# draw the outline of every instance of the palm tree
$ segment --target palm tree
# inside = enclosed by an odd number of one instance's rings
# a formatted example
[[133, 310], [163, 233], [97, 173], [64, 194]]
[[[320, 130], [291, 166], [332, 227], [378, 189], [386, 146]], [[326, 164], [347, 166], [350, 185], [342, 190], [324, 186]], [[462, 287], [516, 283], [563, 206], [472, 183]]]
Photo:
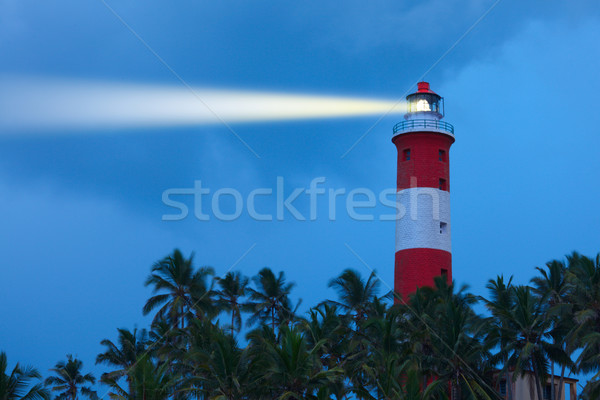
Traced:
[[579, 400], [597, 400], [600, 396], [600, 381], [596, 375], [593, 379], [589, 380], [585, 386], [582, 392], [578, 397]]
[[216, 304], [219, 309], [228, 311], [231, 315], [231, 335], [234, 336], [234, 330], [240, 331], [242, 323], [241, 314], [241, 310], [243, 305], [240, 301], [246, 294], [246, 290], [248, 283], [248, 278], [243, 276], [238, 272], [228, 272], [224, 278], [217, 278], [216, 280], [221, 289], [216, 292]]
[[[568, 303], [567, 297], [570, 292], [567, 280], [567, 269], [564, 263], [554, 259], [546, 264], [546, 269], [535, 267], [540, 274], [532, 279], [533, 289], [540, 297], [548, 299], [548, 316], [552, 321], [552, 329], [550, 333], [553, 339], [553, 345], [563, 351], [558, 351], [559, 360], [555, 357], [550, 357], [551, 365], [551, 391], [550, 400], [561, 399], [566, 366], [571, 367], [573, 363], [567, 351], [571, 347], [568, 342], [569, 334], [573, 329], [573, 321], [572, 308]], [[555, 384], [554, 364], [556, 361], [561, 367], [561, 375], [559, 383], [558, 394], [555, 393]]]
[[419, 378], [417, 371], [411, 368], [407, 368], [406, 376], [401, 387], [400, 393], [401, 393], [400, 397], [395, 398], [399, 400], [447, 400], [448, 398], [443, 389], [443, 381], [438, 380], [422, 385]]
[[346, 370], [351, 379], [355, 393], [365, 398], [371, 398], [371, 393], [376, 393], [378, 398], [392, 399], [399, 398], [402, 390], [402, 381], [406, 373], [409, 362], [405, 362], [407, 351], [407, 331], [404, 326], [405, 322], [398, 306], [383, 310], [382, 315], [371, 314], [364, 322], [360, 333], [350, 336], [349, 340], [360, 341], [363, 346], [352, 346], [364, 350], [353, 357]]
[[132, 332], [126, 329], [118, 329], [118, 345], [107, 339], [102, 340], [101, 343], [107, 350], [96, 357], [96, 364], [102, 363], [117, 367], [117, 369], [111, 372], [105, 373], [101, 376], [101, 382], [106, 383], [125, 376], [128, 384], [128, 392], [130, 396], [134, 395], [132, 378], [130, 374], [131, 370], [145, 351], [148, 340], [146, 330], [139, 331], [135, 328]]
[[570, 300], [574, 309], [574, 318], [576, 325], [573, 334], [576, 340], [576, 347], [581, 347], [581, 352], [576, 361], [579, 372], [596, 374], [590, 382], [586, 393], [600, 394], [600, 386], [598, 382], [600, 366], [600, 253], [593, 259], [574, 253], [567, 257], [569, 264], [567, 276], [571, 289]]
[[38, 380], [42, 377], [37, 370], [30, 366], [22, 367], [17, 363], [8, 375], [7, 370], [8, 366], [6, 353], [0, 351], [0, 400], [47, 400], [51, 397], [49, 391], [40, 383], [31, 385], [33, 380]]
[[510, 312], [514, 304], [514, 295], [512, 283], [512, 275], [506, 283], [503, 275], [499, 275], [496, 279], [490, 279], [486, 286], [490, 293], [490, 299], [480, 298], [484, 302], [486, 307], [491, 312], [491, 317], [487, 318], [487, 337], [485, 340], [491, 345], [499, 345], [501, 350], [497, 355], [492, 362], [498, 361], [502, 364], [507, 388], [508, 400], [513, 400], [512, 386], [510, 376], [508, 369], [508, 360], [509, 354], [502, 350], [507, 348], [508, 343], [513, 339], [508, 334], [509, 331], [506, 325], [505, 318]]
[[[403, 364], [398, 364], [395, 359], [394, 362], [387, 362], [381, 366], [383, 371], [378, 375], [373, 374], [371, 370], [367, 370], [369, 375], [378, 380], [377, 393], [377, 397], [373, 396], [371, 392], [367, 389], [363, 388], [356, 391], [361, 399], [376, 400], [380, 399], [393, 400], [447, 400], [449, 396], [445, 393], [444, 386], [445, 382], [441, 380], [434, 380], [430, 382], [422, 383], [418, 371], [410, 366], [409, 360]], [[382, 380], [388, 385], [382, 388], [381, 384]], [[481, 397], [474, 397], [478, 399]]]
[[463, 399], [463, 393], [467, 393], [474, 398], [481, 399], [490, 399], [496, 395], [489, 382], [484, 379], [490, 369], [487, 363], [489, 356], [489, 347], [484, 341], [484, 325], [482, 320], [471, 308], [473, 298], [469, 296], [462, 296], [460, 292], [436, 306], [436, 315], [429, 316], [430, 327], [435, 333], [432, 338], [434, 353], [438, 361], [436, 367], [438, 380], [450, 383], [452, 400], [459, 400]]
[[82, 361], [69, 354], [66, 361], [59, 361], [50, 371], [54, 372], [56, 376], [51, 376], [46, 379], [45, 383], [52, 386], [51, 390], [59, 393], [55, 398], [58, 400], [77, 400], [79, 392], [90, 399], [97, 399], [97, 393], [92, 390], [90, 386], [84, 386], [87, 384], [95, 384], [95, 378], [91, 373], [83, 374], [82, 369], [83, 365]]
[[[376, 372], [370, 372], [364, 368], [372, 357], [372, 346], [366, 341], [362, 331], [364, 322], [368, 320], [370, 314], [374, 314], [375, 309], [374, 304], [381, 305], [377, 300], [377, 296], [380, 283], [374, 271], [369, 275], [366, 282], [356, 270], [346, 269], [340, 275], [329, 282], [328, 287], [332, 288], [337, 292], [339, 301], [328, 300], [327, 303], [336, 307], [345, 312], [344, 316], [346, 333], [344, 338], [347, 343], [345, 358], [351, 360], [344, 367], [354, 392], [360, 396], [367, 397], [368, 390], [384, 391], [376, 385], [381, 382], [372, 375]], [[388, 377], [397, 361], [395, 357], [391, 359], [386, 358], [387, 353], [380, 357], [380, 361], [389, 367]]]
[[450, 397], [454, 400], [462, 399], [463, 395], [479, 399], [489, 399], [497, 396], [490, 383], [489, 347], [484, 339], [484, 320], [472, 310], [472, 306], [476, 301], [475, 297], [467, 293], [465, 286], [455, 291], [454, 284], [448, 284], [445, 278], [439, 277], [434, 280], [434, 287], [418, 289], [410, 299], [410, 303], [403, 306], [409, 331], [408, 344], [410, 348], [409, 359], [413, 368], [418, 370], [423, 379], [422, 386], [426, 387], [429, 380], [434, 379], [441, 382], [450, 389]]
[[281, 329], [281, 338], [279, 343], [271, 341], [267, 342], [267, 351], [266, 356], [270, 365], [267, 371], [267, 380], [275, 391], [275, 399], [295, 399], [300, 400], [314, 398], [319, 389], [337, 381], [342, 376], [342, 369], [336, 368], [324, 369], [317, 355], [321, 342], [309, 349], [306, 339], [299, 328], [294, 326], [290, 327], [283, 325]]
[[505, 335], [512, 338], [504, 350], [509, 356], [507, 366], [513, 367], [516, 374], [524, 376], [527, 371], [532, 371], [538, 400], [542, 400], [542, 384], [545, 380], [548, 368], [548, 352], [552, 345], [548, 341], [553, 321], [547, 315], [547, 298], [535, 296], [532, 289], [528, 286], [513, 286], [514, 303], [511, 309], [501, 315]]
[[371, 273], [366, 281], [362, 279], [361, 275], [357, 271], [350, 269], [346, 269], [336, 278], [331, 280], [328, 286], [336, 290], [340, 300], [339, 302], [331, 301], [329, 302], [354, 315], [353, 316], [356, 323], [365, 318], [372, 303], [377, 295], [380, 283], [374, 271]]
[[[221, 389], [220, 395], [228, 396], [235, 392], [233, 387], [238, 383], [243, 384], [242, 373], [237, 372], [238, 362], [240, 371], [244, 366], [239, 356], [242, 352], [237, 345], [234, 337], [230, 335], [221, 327], [207, 319], [193, 319], [186, 328], [178, 333], [183, 339], [177, 342], [161, 351], [162, 359], [173, 366], [173, 370], [181, 376], [181, 386], [180, 391], [193, 397], [202, 399], [211, 398]], [[235, 394], [233, 398], [241, 398]]]
[[160, 307], [154, 319], [154, 323], [160, 319], [167, 320], [174, 326], [180, 325], [184, 329], [186, 316], [189, 320], [189, 313], [196, 310], [196, 316], [201, 318], [212, 313], [212, 289], [206, 281], [208, 276], [214, 275], [213, 268], [205, 267], [195, 271], [193, 265], [193, 253], [187, 260], [179, 250], [175, 249], [172, 255], [166, 257], [153, 265], [151, 274], [145, 282], [145, 286], [153, 286], [153, 296], [147, 301], [143, 309], [144, 316], [156, 308]]
[[252, 314], [248, 321], [249, 326], [257, 320], [264, 324], [270, 321], [273, 331], [276, 326], [292, 319], [294, 315], [289, 295], [295, 283], [286, 283], [284, 272], [280, 272], [277, 277], [270, 268], [266, 267], [259, 271], [258, 275], [253, 278], [256, 288], [247, 288], [250, 300], [244, 308]]
[[251, 368], [247, 349], [240, 349], [233, 336], [227, 334], [218, 327], [212, 326], [205, 336], [209, 336], [209, 340], [199, 346], [193, 346], [184, 361], [193, 368], [186, 386], [190, 388], [199, 388], [199, 392], [205, 394], [211, 399], [217, 399], [230, 400], [243, 398], [256, 389], [250, 379]]
[[157, 364], [148, 353], [139, 358], [138, 362], [133, 367], [130, 372], [131, 380], [131, 392], [124, 390], [118, 383], [118, 379], [114, 378], [107, 379], [105, 383], [111, 387], [110, 398], [114, 400], [166, 400], [172, 398], [178, 388], [178, 376], [170, 372], [171, 366], [167, 363]]
[[[308, 318], [300, 320], [300, 325], [309, 348], [316, 348], [316, 355], [325, 369], [340, 368], [345, 371], [351, 365], [354, 367], [352, 360], [356, 355], [353, 349], [355, 343], [351, 343], [351, 339], [350, 332], [348, 328], [348, 320], [345, 315], [340, 315], [336, 306], [325, 302], [310, 310]], [[336, 399], [346, 399], [350, 391], [349, 385], [343, 380], [339, 380], [322, 387], [317, 395], [325, 399], [331, 399], [331, 395]]]
[[423, 387], [427, 386], [428, 381], [434, 378], [437, 358], [434, 352], [433, 343], [434, 332], [429, 327], [429, 320], [431, 315], [435, 315], [437, 304], [439, 300], [437, 291], [430, 287], [419, 288], [411, 295], [408, 303], [398, 304], [408, 329], [408, 338], [406, 343], [409, 347], [407, 355], [412, 364], [411, 368], [416, 369], [421, 377]]
[[338, 366], [343, 367], [346, 361], [349, 350], [348, 324], [345, 316], [339, 314], [337, 307], [327, 303], [323, 303], [318, 306], [310, 310], [308, 318], [302, 320], [301, 325], [309, 346], [314, 346], [321, 341], [322, 345], [319, 348], [319, 358], [329, 369]]

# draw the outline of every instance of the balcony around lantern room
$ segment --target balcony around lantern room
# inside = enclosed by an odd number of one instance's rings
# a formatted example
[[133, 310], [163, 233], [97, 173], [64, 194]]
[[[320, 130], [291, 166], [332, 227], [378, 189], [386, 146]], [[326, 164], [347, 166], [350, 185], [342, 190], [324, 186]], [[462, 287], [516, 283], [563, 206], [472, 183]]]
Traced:
[[443, 133], [454, 137], [454, 126], [448, 123], [437, 119], [419, 118], [413, 118], [397, 123], [393, 128], [393, 135], [394, 137], [398, 135], [410, 132], [422, 132], [422, 131]]

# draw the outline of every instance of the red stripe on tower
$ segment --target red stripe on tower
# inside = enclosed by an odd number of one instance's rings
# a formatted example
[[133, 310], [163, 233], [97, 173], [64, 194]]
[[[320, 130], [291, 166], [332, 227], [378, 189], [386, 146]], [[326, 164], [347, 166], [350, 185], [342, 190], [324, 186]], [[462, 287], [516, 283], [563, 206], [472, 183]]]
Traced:
[[449, 150], [454, 141], [454, 127], [442, 120], [444, 113], [444, 105], [443, 98], [431, 90], [427, 82], [418, 82], [418, 92], [406, 96], [408, 111], [404, 116], [405, 120], [394, 126], [392, 140], [398, 150], [397, 185], [397, 199], [402, 216], [397, 220], [396, 231], [395, 273], [394, 282], [396, 292], [405, 300], [419, 287], [432, 286], [435, 277], [445, 275], [449, 283], [452, 281], [452, 258], [451, 254], [449, 176]]

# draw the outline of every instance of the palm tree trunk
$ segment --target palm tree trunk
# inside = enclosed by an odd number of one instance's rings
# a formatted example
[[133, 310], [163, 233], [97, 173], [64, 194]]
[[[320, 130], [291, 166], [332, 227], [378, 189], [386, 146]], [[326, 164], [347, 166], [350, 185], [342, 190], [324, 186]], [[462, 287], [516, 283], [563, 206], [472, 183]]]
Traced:
[[458, 397], [457, 388], [455, 382], [452, 382], [451, 385], [451, 400], [459, 400]]
[[559, 380], [559, 384], [557, 396], [557, 400], [561, 400], [562, 398], [562, 393], [564, 385], [564, 377], [565, 373], [566, 365], [562, 365], [561, 370], [561, 375]]
[[452, 400], [462, 400], [462, 397], [460, 385], [460, 378], [459, 371], [457, 370], [454, 384], [452, 386]]
[[537, 396], [538, 400], [543, 400], [543, 396], [540, 377], [537, 368], [535, 361], [535, 357], [531, 359], [532, 368], [534, 375], [534, 379], [536, 387]]
[[536, 375], [535, 379], [536, 385], [536, 389], [538, 400], [544, 400], [543, 398], [543, 394], [540, 377]]
[[272, 320], [272, 328], [274, 332], [275, 321], [274, 310], [276, 309], [273, 307], [271, 308]]
[[184, 315], [185, 317], [184, 311], [184, 307], [182, 304], [181, 309], [181, 329], [184, 329]]
[[234, 322], [235, 310], [233, 307], [231, 313], [232, 314], [231, 321], [231, 336], [234, 337]]
[[129, 393], [130, 399], [134, 399], [135, 397], [134, 393], [133, 382], [132, 378], [128, 376], [127, 379]]
[[507, 392], [508, 396], [508, 400], [512, 400], [513, 399], [512, 388], [512, 380], [508, 371], [507, 371], [505, 375], [506, 387]]

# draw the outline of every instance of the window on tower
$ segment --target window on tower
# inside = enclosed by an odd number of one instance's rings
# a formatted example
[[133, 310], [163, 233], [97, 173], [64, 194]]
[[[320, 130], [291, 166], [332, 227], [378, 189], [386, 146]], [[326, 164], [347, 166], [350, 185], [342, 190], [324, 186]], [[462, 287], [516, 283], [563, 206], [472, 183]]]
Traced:
[[439, 161], [446, 162], [446, 151], [444, 150], [439, 150]]
[[445, 222], [440, 222], [440, 234], [443, 234], [447, 232], [447, 223]]
[[439, 189], [442, 190], [446, 191], [447, 189], [447, 183], [445, 179], [439, 179]]
[[407, 161], [411, 159], [411, 150], [409, 149], [404, 149], [403, 152], [403, 161]]

